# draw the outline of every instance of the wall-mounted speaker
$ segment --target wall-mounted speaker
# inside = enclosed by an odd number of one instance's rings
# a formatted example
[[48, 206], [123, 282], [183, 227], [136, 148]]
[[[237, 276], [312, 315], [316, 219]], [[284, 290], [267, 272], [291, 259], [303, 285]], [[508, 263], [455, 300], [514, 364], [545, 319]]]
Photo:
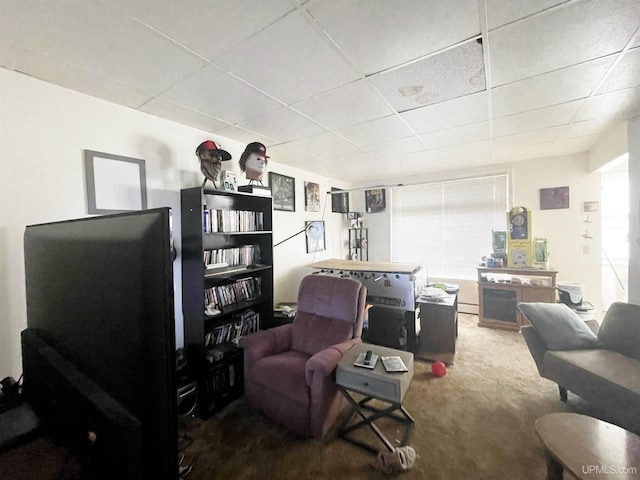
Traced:
[[198, 402], [197, 382], [194, 381], [178, 388], [177, 393], [177, 409], [179, 417], [191, 417], [195, 416]]

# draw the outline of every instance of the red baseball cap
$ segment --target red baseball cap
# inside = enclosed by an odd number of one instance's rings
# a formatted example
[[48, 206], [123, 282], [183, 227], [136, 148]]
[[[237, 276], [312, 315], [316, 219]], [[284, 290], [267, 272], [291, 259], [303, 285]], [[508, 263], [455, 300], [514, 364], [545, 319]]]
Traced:
[[196, 155], [199, 155], [203, 151], [213, 151], [217, 153], [221, 154], [222, 161], [227, 161], [232, 159], [231, 155], [226, 151], [220, 148], [214, 141], [210, 140], [206, 140], [199, 145], [196, 150]]

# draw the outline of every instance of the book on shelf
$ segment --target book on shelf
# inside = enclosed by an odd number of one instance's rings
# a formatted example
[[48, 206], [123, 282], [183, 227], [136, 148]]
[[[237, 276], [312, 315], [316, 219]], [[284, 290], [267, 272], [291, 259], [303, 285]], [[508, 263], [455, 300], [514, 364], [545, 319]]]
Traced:
[[376, 354], [372, 354], [369, 363], [365, 363], [366, 352], [361, 352], [356, 359], [353, 366], [356, 366], [370, 369], [374, 369], [380, 356]]
[[386, 371], [389, 372], [408, 372], [408, 369], [404, 363], [400, 356], [386, 356], [380, 358]]

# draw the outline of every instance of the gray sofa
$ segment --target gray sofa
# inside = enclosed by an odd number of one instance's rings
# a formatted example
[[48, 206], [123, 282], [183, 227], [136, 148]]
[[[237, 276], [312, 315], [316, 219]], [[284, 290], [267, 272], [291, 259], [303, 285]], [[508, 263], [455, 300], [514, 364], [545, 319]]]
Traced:
[[[573, 313], [569, 308], [561, 304], [555, 304], [551, 307], [542, 307], [538, 304], [519, 304], [519, 308], [532, 324], [521, 328], [521, 332], [532, 355], [541, 376], [558, 383], [561, 401], [567, 402], [567, 391], [574, 393], [593, 405], [603, 410], [609, 420], [629, 430], [640, 434], [640, 306], [623, 303], [612, 303], [599, 328], [596, 321], [584, 322], [575, 315], [582, 325], [591, 329], [587, 332], [570, 317], [563, 307]], [[570, 327], [563, 326], [565, 322], [571, 323]]]

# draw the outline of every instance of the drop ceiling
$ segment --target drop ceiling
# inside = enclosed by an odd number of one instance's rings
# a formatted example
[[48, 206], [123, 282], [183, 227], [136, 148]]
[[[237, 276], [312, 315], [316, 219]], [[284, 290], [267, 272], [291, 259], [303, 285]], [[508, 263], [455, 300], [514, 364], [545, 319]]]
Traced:
[[355, 183], [412, 178], [437, 172], [587, 152], [607, 131], [627, 119], [640, 115], [640, 1], [636, 0], [233, 0], [103, 0], [3, 0], [0, 4], [0, 65], [51, 83], [210, 132], [211, 139], [264, 142], [273, 161]]

